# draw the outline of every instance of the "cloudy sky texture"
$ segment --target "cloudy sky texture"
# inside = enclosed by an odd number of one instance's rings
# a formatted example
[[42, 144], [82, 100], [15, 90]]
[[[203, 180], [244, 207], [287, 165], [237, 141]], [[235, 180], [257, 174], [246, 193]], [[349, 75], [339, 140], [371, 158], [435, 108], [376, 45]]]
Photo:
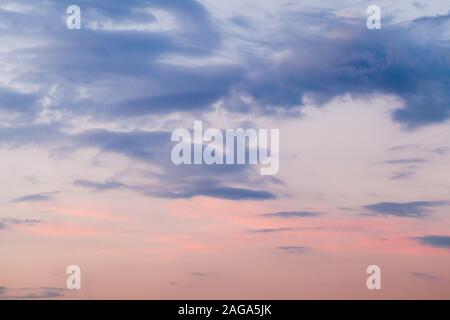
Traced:
[[[0, 299], [209, 299], [450, 298], [450, 82], [450, 2], [441, 0], [361, 1], [204, 0], [54, 1], [0, 0], [0, 269]], [[280, 129], [280, 170], [276, 176], [261, 176], [257, 166], [175, 166], [170, 159], [172, 129], [192, 127], [195, 120], [202, 120], [205, 127]], [[82, 291], [65, 291], [66, 267], [75, 264], [82, 268]], [[366, 267], [375, 264], [382, 269], [382, 291], [366, 289]], [[73, 3], [81, 7], [82, 30], [66, 29], [66, 8]], [[368, 30], [366, 8], [373, 3], [381, 6], [382, 30]]]

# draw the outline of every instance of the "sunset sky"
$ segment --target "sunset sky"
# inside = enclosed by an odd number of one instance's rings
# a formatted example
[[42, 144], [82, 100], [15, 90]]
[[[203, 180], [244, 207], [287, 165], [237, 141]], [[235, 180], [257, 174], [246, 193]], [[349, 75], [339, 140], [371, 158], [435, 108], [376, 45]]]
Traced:
[[[358, 1], [240, 0], [204, 0], [50, 1], [0, 0], [0, 299], [450, 299], [450, 1], [441, 0]], [[262, 176], [258, 165], [174, 165], [171, 160], [171, 132], [178, 128], [193, 129], [194, 121], [202, 121], [205, 128], [280, 129], [280, 165], [278, 175]], [[77, 264], [82, 270], [82, 290], [68, 291], [66, 267]], [[380, 265], [382, 290], [369, 290], [366, 286], [368, 265]], [[381, 30], [368, 30], [366, 8], [373, 3], [381, 8]], [[81, 30], [68, 30], [66, 9], [70, 4], [81, 7]]]

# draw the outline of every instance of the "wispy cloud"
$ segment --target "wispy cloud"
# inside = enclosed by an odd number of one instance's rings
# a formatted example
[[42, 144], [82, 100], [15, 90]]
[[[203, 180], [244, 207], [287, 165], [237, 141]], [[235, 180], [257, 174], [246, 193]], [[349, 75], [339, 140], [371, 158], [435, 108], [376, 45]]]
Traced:
[[197, 196], [205, 196], [215, 198], [240, 201], [238, 200], [271, 200], [276, 199], [276, 195], [268, 191], [258, 190], [254, 190], [243, 188], [223, 187], [217, 186], [219, 187], [210, 186], [212, 187], [191, 187], [186, 190], [174, 191], [163, 191], [149, 192], [148, 195], [161, 198], [174, 199], [182, 199], [191, 198]]
[[281, 227], [279, 228], [269, 228], [251, 229], [247, 231], [250, 233], [261, 233], [263, 234], [268, 233], [272, 233], [285, 232], [299, 230], [295, 228]]
[[308, 252], [312, 250], [313, 249], [309, 247], [299, 246], [282, 246], [278, 247], [278, 249], [285, 253], [290, 254], [295, 254], [295, 255], [299, 254], [303, 254]]
[[193, 272], [189, 275], [196, 277], [208, 277], [213, 275], [211, 273], [199, 272]]
[[281, 212], [276, 212], [263, 214], [261, 215], [268, 218], [272, 217], [281, 218], [303, 218], [318, 217], [323, 215], [324, 214], [320, 212], [310, 211], [279, 211]]
[[401, 172], [398, 172], [394, 173], [390, 176], [390, 180], [402, 180], [411, 179], [415, 174], [415, 172], [411, 171], [405, 171]]
[[11, 202], [15, 203], [24, 202], [37, 202], [50, 201], [52, 198], [54, 194], [59, 193], [57, 192], [47, 192], [49, 193], [45, 193], [33, 194], [21, 196], [12, 200]]
[[[251, 186], [271, 183], [275, 185], [278, 181], [266, 179], [260, 183], [251, 175], [252, 169], [247, 166], [238, 165], [232, 166], [176, 166], [169, 160], [171, 147], [170, 140], [170, 132], [160, 131], [141, 131], [117, 132], [106, 130], [89, 130], [72, 137], [76, 148], [97, 147], [104, 151], [124, 155], [132, 159], [158, 168], [158, 174], [148, 174], [152, 177], [150, 185], [136, 185], [126, 184], [116, 180], [108, 180], [104, 182], [96, 182], [84, 179], [75, 179], [74, 184], [79, 187], [92, 189], [97, 191], [124, 190], [134, 191], [146, 196], [169, 199], [187, 199], [199, 196], [203, 196], [237, 201], [244, 200], [272, 200], [278, 198], [273, 191], [255, 189]], [[245, 186], [235, 187], [227, 185], [238, 179]], [[219, 178], [209, 178], [215, 175]]]
[[78, 179], [74, 181], [74, 185], [80, 187], [84, 188], [93, 189], [97, 191], [104, 191], [108, 190], [125, 189], [130, 188], [130, 187], [122, 183], [114, 181], [109, 181], [102, 183], [92, 181], [88, 180]]
[[410, 158], [408, 159], [396, 159], [388, 160], [384, 161], [384, 163], [389, 164], [418, 164], [425, 163], [426, 161], [426, 159], [418, 158]]
[[432, 274], [423, 272], [413, 272], [412, 275], [417, 278], [424, 280], [439, 280], [440, 278]]
[[421, 244], [437, 248], [443, 248], [450, 249], [450, 236], [440, 235], [426, 235], [428, 236], [416, 237], [415, 240], [417, 241]]
[[14, 288], [0, 287], [0, 300], [23, 300], [46, 299], [50, 299], [63, 297], [68, 290], [67, 289], [51, 287], [26, 288]]
[[428, 216], [431, 208], [435, 207], [444, 206], [450, 204], [446, 201], [415, 201], [411, 202], [382, 202], [363, 206], [363, 208], [370, 211], [369, 215], [388, 216], [402, 217], [411, 218], [424, 218]]
[[32, 219], [23, 219], [5, 218], [0, 218], [0, 230], [3, 229], [5, 229], [10, 226], [15, 225], [34, 225], [42, 222], [40, 221], [42, 220]]

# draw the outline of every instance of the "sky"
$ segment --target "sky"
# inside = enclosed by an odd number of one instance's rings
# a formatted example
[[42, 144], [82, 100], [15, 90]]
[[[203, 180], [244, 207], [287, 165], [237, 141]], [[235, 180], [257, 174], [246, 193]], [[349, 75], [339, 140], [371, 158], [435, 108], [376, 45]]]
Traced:
[[[441, 0], [359, 1], [208, 0], [50, 1], [0, 0], [0, 299], [450, 299], [450, 69], [450, 2]], [[262, 176], [256, 165], [175, 165], [171, 160], [171, 131], [180, 128], [193, 129], [194, 121], [202, 121], [205, 128], [232, 128], [279, 129], [280, 166], [277, 175]], [[70, 265], [80, 265], [82, 290], [68, 290], [66, 269]], [[81, 10], [81, 30], [69, 30], [66, 25], [68, 5], [78, 5]], [[368, 30], [366, 7], [376, 4], [381, 8], [381, 29]], [[381, 290], [368, 290], [366, 268], [377, 264], [381, 270]]]

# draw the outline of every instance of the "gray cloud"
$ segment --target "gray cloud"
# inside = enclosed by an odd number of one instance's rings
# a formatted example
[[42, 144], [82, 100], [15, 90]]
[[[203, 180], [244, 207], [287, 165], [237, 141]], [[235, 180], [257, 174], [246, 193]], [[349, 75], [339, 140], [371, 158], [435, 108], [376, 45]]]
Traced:
[[[217, 21], [203, 4], [197, 1], [130, 0], [124, 3], [80, 0], [77, 4], [83, 8], [83, 28], [78, 32], [67, 31], [60, 13], [65, 12], [66, 2], [49, 1], [39, 10], [27, 10], [12, 13], [0, 9], [1, 35], [37, 45], [11, 49], [0, 58], [11, 67], [17, 82], [26, 87], [36, 88], [30, 93], [20, 92], [13, 88], [1, 87], [0, 109], [16, 109], [31, 119], [13, 120], [8, 126], [0, 127], [0, 144], [7, 145], [49, 144], [53, 148], [75, 149], [93, 147], [103, 152], [114, 152], [157, 167], [161, 173], [152, 175], [156, 183], [144, 191], [147, 195], [171, 199], [188, 198], [199, 195], [235, 200], [267, 200], [276, 198], [275, 192], [269, 190], [269, 178], [251, 178], [252, 170], [241, 166], [218, 166], [197, 168], [192, 166], [173, 166], [169, 160], [170, 132], [135, 130], [125, 132], [100, 129], [87, 130], [77, 134], [68, 134], [80, 117], [111, 122], [119, 128], [132, 117], [136, 118], [146, 115], [159, 115], [182, 112], [202, 113], [211, 109], [214, 102], [221, 102], [221, 107], [237, 113], [262, 113], [270, 115], [278, 109], [289, 113], [307, 99], [321, 105], [340, 95], [350, 94], [356, 97], [370, 97], [375, 94], [389, 94], [399, 96], [405, 103], [404, 108], [394, 111], [393, 119], [412, 128], [446, 120], [449, 115], [449, 74], [448, 44], [440, 38], [449, 21], [449, 15], [419, 19], [402, 24], [392, 24], [376, 33], [356, 26], [365, 25], [365, 21], [339, 17], [330, 11], [285, 11], [272, 31], [277, 41], [267, 42], [267, 35], [246, 37], [246, 46], [234, 46], [237, 50], [231, 57], [221, 49], [229, 46], [224, 41], [242, 40], [227, 33], [227, 21]], [[108, 19], [114, 23], [128, 24], [157, 21], [158, 17], [146, 8], [162, 10], [174, 18], [179, 27], [173, 31], [112, 30], [88, 28], [93, 22], [101, 26]], [[120, 181], [98, 183], [77, 179], [76, 186], [102, 191], [131, 188]], [[205, 64], [173, 63], [172, 57], [205, 61], [216, 57], [229, 58], [231, 62]], [[60, 117], [39, 125], [36, 118], [44, 111], [57, 111]], [[242, 16], [232, 19], [231, 23], [245, 29], [253, 25]], [[393, 164], [419, 163], [424, 159], [394, 159], [386, 162]], [[41, 201], [47, 198], [42, 194], [16, 200], [22, 201]], [[260, 52], [285, 52], [277, 61]], [[207, 187], [202, 183], [212, 176], [221, 178]], [[329, 29], [346, 37], [328, 37]], [[238, 189], [232, 181], [244, 181]], [[31, 5], [26, 0], [16, 2]], [[243, 95], [253, 99], [242, 99]]]
[[203, 196], [237, 201], [250, 200], [262, 201], [263, 200], [271, 200], [276, 199], [276, 195], [267, 191], [228, 187], [213, 185], [206, 187], [201, 185], [201, 182], [194, 182], [191, 186], [170, 191], [154, 191], [159, 187], [149, 186], [132, 186], [113, 181], [102, 183], [95, 182], [87, 180], [76, 180], [73, 184], [79, 187], [91, 189], [98, 191], [117, 190], [128, 190], [137, 192], [143, 195], [159, 198], [170, 199], [186, 199], [198, 196]]
[[424, 245], [425, 245], [438, 248], [445, 248], [450, 249], [450, 236], [438, 235], [426, 235], [428, 236], [424, 236], [415, 238], [415, 240]]
[[0, 218], [0, 231], [1, 229], [5, 229], [9, 226], [12, 225], [34, 225], [42, 222], [40, 221], [42, 220], [32, 219], [23, 219], [5, 218]]
[[203, 187], [197, 186], [193, 186], [187, 190], [181, 191], [162, 191], [150, 192], [147, 194], [157, 197], [171, 199], [176, 199], [191, 198], [197, 196], [205, 196], [230, 200], [271, 200], [276, 199], [276, 195], [268, 191], [255, 190], [243, 188], [224, 187], [216, 186], [209, 186]]
[[50, 201], [55, 193], [58, 193], [56, 192], [52, 192], [48, 193], [44, 193], [25, 195], [14, 199], [10, 202], [37, 202]]
[[281, 227], [279, 228], [270, 228], [252, 229], [248, 230], [249, 233], [274, 233], [283, 232], [294, 231], [299, 230], [295, 228]]
[[[14, 108], [19, 106], [28, 112], [31, 105], [44, 96], [54, 84], [58, 82], [57, 95], [52, 95], [52, 101], [58, 111], [67, 116], [87, 115], [94, 118], [101, 117], [117, 118], [155, 113], [167, 113], [183, 109], [187, 111], [204, 107], [226, 94], [229, 86], [236, 81], [240, 74], [235, 67], [175, 67], [158, 61], [160, 57], [170, 54], [175, 54], [187, 57], [203, 57], [213, 54], [221, 44], [222, 36], [205, 7], [197, 1], [132, 0], [119, 4], [83, 0], [76, 2], [83, 10], [83, 26], [79, 33], [66, 30], [60, 15], [65, 11], [67, 4], [59, 1], [47, 1], [45, 7], [34, 10], [13, 13], [0, 10], [0, 18], [3, 27], [0, 33], [6, 36], [13, 36], [24, 41], [32, 39], [45, 41], [46, 45], [23, 49], [4, 58], [19, 65], [30, 62], [34, 68], [19, 68], [20, 79], [39, 84], [42, 89], [34, 95], [24, 95], [7, 88], [1, 90], [0, 107]], [[148, 32], [133, 30], [88, 29], [92, 23], [99, 25], [111, 21], [116, 24], [159, 23], [149, 9], [162, 10], [174, 18], [179, 26], [175, 32]], [[95, 95], [80, 99], [77, 90], [83, 86], [95, 88]], [[124, 89], [123, 83], [134, 83]], [[34, 25], [33, 30], [28, 29], [28, 25]], [[49, 23], [60, 20], [61, 24]], [[30, 4], [24, 0], [17, 3]]]
[[84, 188], [93, 189], [97, 191], [104, 191], [108, 190], [125, 189], [130, 188], [130, 187], [122, 183], [114, 181], [110, 181], [103, 183], [95, 182], [88, 180], [78, 179], [74, 181], [74, 185], [80, 187]]
[[[254, 81], [243, 84], [262, 106], [280, 106], [291, 107], [302, 104], [302, 98], [308, 96], [317, 103], [324, 103], [337, 96], [348, 93], [354, 96], [360, 96], [380, 93], [396, 95], [404, 101], [405, 107], [395, 110], [392, 116], [394, 120], [405, 124], [410, 128], [443, 121], [449, 117], [449, 93], [448, 86], [450, 63], [448, 59], [449, 49], [447, 43], [435, 40], [447, 27], [449, 16], [430, 17], [427, 23], [419, 19], [402, 25], [391, 25], [375, 34], [365, 28], [359, 28], [363, 21], [348, 19], [341, 19], [329, 12], [322, 12], [313, 14], [293, 12], [290, 16], [298, 19], [297, 27], [313, 26], [325, 35], [329, 29], [342, 31], [345, 37], [328, 37], [304, 32], [303, 36], [291, 37], [285, 43], [283, 38], [276, 43], [279, 51], [285, 49], [288, 53], [276, 66], [266, 65], [261, 60], [259, 65], [252, 65], [258, 76], [251, 76]], [[432, 28], [438, 32], [425, 34], [427, 30]], [[321, 57], [320, 61], [316, 59], [318, 52]], [[255, 70], [263, 65], [265, 69]], [[426, 84], [418, 79], [427, 80]], [[424, 31], [420, 36], [418, 30]], [[292, 34], [286, 29], [286, 34]]]
[[[268, 42], [258, 36], [246, 38], [249, 48], [261, 48], [265, 51], [287, 52], [276, 62], [264, 55], [259, 55], [257, 50], [241, 48], [234, 63], [198, 66], [178, 65], [162, 62], [161, 58], [173, 55], [189, 58], [214, 57], [222, 47], [228, 23], [246, 28], [252, 23], [241, 15], [219, 25], [204, 5], [194, 0], [179, 1], [135, 0], [120, 4], [81, 0], [77, 2], [83, 9], [83, 29], [78, 32], [70, 32], [64, 28], [61, 16], [66, 4], [58, 1], [48, 1], [43, 10], [32, 10], [12, 13], [0, 10], [0, 18], [4, 27], [0, 32], [4, 35], [26, 40], [30, 39], [45, 40], [45, 45], [14, 50], [4, 58], [16, 65], [28, 63], [34, 67], [18, 69], [20, 79], [39, 84], [40, 89], [36, 93], [24, 95], [7, 88], [0, 104], [10, 108], [15, 105], [26, 109], [35, 108], [35, 102], [44, 96], [54, 84], [58, 83], [58, 94], [53, 97], [54, 104], [67, 116], [87, 115], [92, 117], [117, 119], [157, 113], [203, 110], [210, 108], [212, 103], [221, 100], [235, 103], [223, 105], [237, 112], [249, 112], [255, 109], [270, 114], [276, 109], [289, 110], [302, 104], [307, 96], [320, 105], [339, 95], [350, 94], [357, 96], [377, 94], [392, 94], [400, 97], [406, 105], [393, 113], [393, 119], [412, 127], [444, 121], [449, 117], [449, 47], [442, 35], [448, 27], [449, 15], [421, 18], [401, 24], [392, 24], [376, 33], [358, 26], [366, 24], [364, 20], [339, 17], [329, 10], [284, 11], [277, 26], [272, 30], [278, 41]], [[173, 32], [147, 32], [136, 30], [88, 29], [93, 22], [100, 25], [107, 20], [123, 24], [155, 22], [158, 18], [146, 8], [165, 10], [181, 26]], [[94, 94], [80, 98], [77, 89], [89, 87]], [[242, 94], [253, 97], [255, 102], [251, 105], [238, 97]], [[330, 29], [347, 36], [343, 37], [326, 37]]]
[[390, 176], [390, 180], [402, 180], [411, 179], [415, 174], [415, 172], [411, 171], [405, 171], [401, 172], [398, 172], [394, 173]]
[[36, 101], [38, 97], [34, 94], [30, 94], [20, 93], [8, 88], [2, 87], [0, 85], [0, 109], [13, 113], [27, 113], [32, 112], [34, 108], [37, 101]]
[[383, 163], [390, 164], [416, 164], [425, 163], [426, 161], [425, 159], [419, 158], [413, 158], [409, 159], [398, 159], [388, 160]]
[[211, 273], [197, 272], [193, 272], [189, 275], [196, 277], [208, 277], [212, 275]]
[[439, 280], [439, 277], [434, 276], [433, 274], [422, 272], [413, 272], [412, 275], [417, 278], [424, 280]]
[[[151, 162], [158, 156], [168, 156], [170, 151], [170, 133], [168, 132], [135, 131], [123, 132], [104, 130], [97, 129], [85, 131], [73, 137], [74, 142], [79, 148], [86, 147], [90, 147], [94, 146], [99, 148], [104, 151], [112, 152], [125, 155], [125, 156], [146, 162]], [[170, 160], [169, 156], [166, 160]]]
[[165, 113], [181, 111], [188, 109], [192, 111], [209, 108], [211, 104], [215, 102], [225, 95], [225, 92], [215, 91], [206, 91], [204, 92], [192, 92], [172, 94], [168, 94], [157, 96], [152, 96], [136, 98], [127, 101], [118, 106], [118, 108], [114, 111], [117, 115], [132, 116], [141, 116], [149, 114]]
[[[170, 138], [170, 132], [162, 131], [137, 131], [121, 132], [105, 130], [87, 130], [71, 137], [74, 148], [97, 147], [103, 152], [110, 152], [120, 154], [147, 164], [158, 167], [158, 173], [149, 173], [150, 185], [132, 185], [113, 180], [109, 180], [105, 182], [98, 182], [82, 179], [75, 180], [74, 184], [79, 187], [88, 188], [98, 191], [116, 190], [118, 189], [134, 191], [147, 196], [170, 199], [185, 199], [197, 196], [204, 196], [238, 201], [243, 200], [272, 200], [277, 198], [276, 194], [270, 191], [255, 189], [253, 185], [279, 184], [279, 180], [268, 177], [255, 176], [254, 168], [243, 165], [199, 166], [192, 165], [178, 166], [173, 164], [170, 157], [172, 145]], [[244, 186], [239, 187], [229, 186], [236, 181], [241, 181]]]
[[323, 215], [324, 214], [320, 212], [308, 211], [280, 211], [282, 212], [278, 212], [262, 214], [262, 216], [270, 218], [270, 217], [287, 218], [301, 218], [318, 217]]
[[414, 201], [412, 202], [405, 202], [401, 203], [391, 202], [382, 202], [363, 206], [363, 208], [369, 210], [371, 215], [390, 216], [402, 217], [413, 218], [422, 218], [427, 217], [431, 208], [436, 207], [448, 205], [448, 201]]
[[171, 190], [158, 190], [164, 185], [158, 185], [154, 186], [150, 185], [129, 185], [114, 181], [109, 181], [102, 183], [86, 180], [78, 180], [74, 181], [74, 185], [79, 187], [91, 189], [101, 192], [101, 191], [116, 190], [127, 190], [137, 192], [143, 195], [159, 198], [170, 199], [186, 199], [198, 196], [203, 196], [237, 201], [250, 200], [262, 201], [263, 200], [273, 200], [277, 198], [275, 194], [268, 191], [248, 189], [249, 188], [238, 188], [222, 186], [216, 180], [195, 180], [183, 186], [178, 187], [172, 186]]
[[312, 249], [310, 247], [298, 246], [282, 246], [278, 247], [278, 249], [285, 253], [290, 254], [303, 254], [308, 252]]
[[55, 144], [59, 142], [67, 142], [65, 134], [61, 130], [63, 127], [57, 124], [43, 125], [29, 125], [22, 124], [12, 127], [0, 127], [0, 145], [12, 146], [14, 147], [32, 145], [44, 145]]
[[389, 148], [388, 151], [392, 152], [397, 151], [401, 151], [410, 149], [414, 150], [415, 149], [419, 149], [420, 147], [419, 145], [415, 144], [405, 144], [401, 145], [397, 145]]
[[67, 291], [67, 289], [50, 287], [26, 288], [14, 288], [0, 287], [0, 300], [28, 300], [45, 299], [49, 299], [63, 297]]

